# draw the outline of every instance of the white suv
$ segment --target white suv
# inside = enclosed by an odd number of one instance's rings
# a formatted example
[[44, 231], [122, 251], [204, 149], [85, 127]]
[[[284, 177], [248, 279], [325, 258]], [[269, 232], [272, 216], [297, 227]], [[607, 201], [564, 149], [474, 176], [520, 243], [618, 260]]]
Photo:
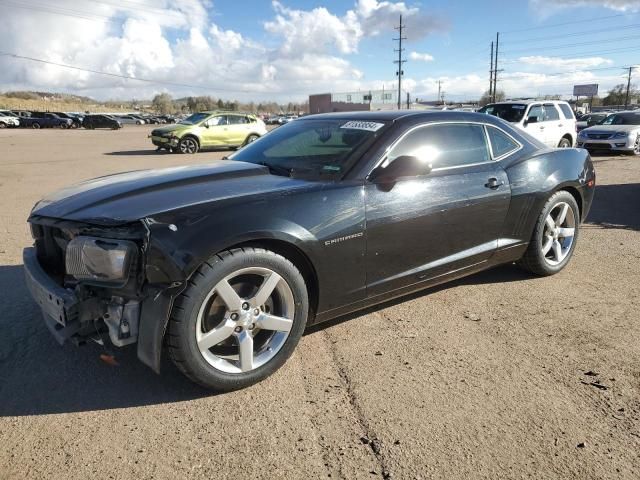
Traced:
[[528, 100], [524, 101], [507, 101], [485, 105], [479, 112], [493, 115], [508, 121], [550, 147], [568, 148], [574, 146], [576, 138], [576, 121], [573, 111], [567, 102], [561, 101], [537, 101]]

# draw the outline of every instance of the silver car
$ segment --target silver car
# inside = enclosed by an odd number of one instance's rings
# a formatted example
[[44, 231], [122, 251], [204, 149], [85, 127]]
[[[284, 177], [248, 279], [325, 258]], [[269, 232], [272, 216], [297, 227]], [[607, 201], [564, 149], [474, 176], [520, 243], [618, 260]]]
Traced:
[[580, 131], [577, 140], [577, 147], [586, 149], [590, 151], [613, 151], [631, 153], [636, 155], [640, 155], [640, 112], [636, 111], [625, 111], [612, 114], [607, 117], [599, 124]]

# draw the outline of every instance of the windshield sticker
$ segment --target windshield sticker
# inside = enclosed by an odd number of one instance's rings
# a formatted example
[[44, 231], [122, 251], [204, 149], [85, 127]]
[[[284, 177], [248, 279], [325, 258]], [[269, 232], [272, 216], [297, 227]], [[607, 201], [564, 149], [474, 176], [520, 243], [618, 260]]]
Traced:
[[375, 132], [384, 126], [384, 124], [375, 122], [359, 121], [350, 121], [339, 127], [342, 129], [350, 129], [363, 130]]

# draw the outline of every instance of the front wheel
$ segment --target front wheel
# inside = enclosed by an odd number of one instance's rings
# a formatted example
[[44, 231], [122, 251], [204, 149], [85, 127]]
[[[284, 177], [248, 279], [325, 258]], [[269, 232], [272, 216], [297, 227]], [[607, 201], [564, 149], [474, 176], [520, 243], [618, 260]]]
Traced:
[[559, 141], [558, 148], [570, 148], [571, 146], [571, 142], [568, 138], [564, 137]]
[[199, 148], [198, 142], [195, 138], [191, 137], [184, 137], [179, 141], [178, 148], [181, 154], [194, 154], [198, 152]]
[[574, 197], [568, 191], [560, 191], [553, 194], [546, 203], [538, 219], [528, 247], [523, 257], [518, 263], [525, 269], [538, 275], [545, 276], [552, 275], [562, 270], [568, 263], [575, 249], [579, 231], [580, 217], [579, 209]]
[[176, 301], [171, 313], [167, 337], [170, 355], [177, 367], [191, 380], [205, 387], [218, 391], [229, 391], [249, 386], [262, 380], [278, 370], [291, 355], [305, 329], [308, 312], [308, 297], [305, 282], [299, 270], [287, 259], [273, 252], [259, 248], [246, 247], [226, 251], [212, 257], [202, 265], [189, 281], [189, 286]]
[[32, 128], [35, 129], [40, 129], [41, 127], [39, 123], [35, 122], [32, 124]]

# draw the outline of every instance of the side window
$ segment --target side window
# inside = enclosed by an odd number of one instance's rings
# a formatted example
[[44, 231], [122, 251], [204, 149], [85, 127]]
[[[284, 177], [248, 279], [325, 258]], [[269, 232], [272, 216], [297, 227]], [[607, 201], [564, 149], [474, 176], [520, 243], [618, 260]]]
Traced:
[[562, 103], [559, 106], [563, 114], [566, 119], [571, 120], [575, 119], [574, 113], [573, 112], [569, 105]]
[[246, 118], [245, 116], [246, 122], [247, 123], [255, 123], [257, 121], [255, 117], [253, 117], [247, 116]]
[[227, 125], [227, 117], [225, 116], [215, 116], [206, 121], [209, 126], [214, 126]]
[[544, 121], [552, 121], [559, 120], [560, 118], [559, 113], [555, 106], [552, 104], [545, 104], [544, 107]]
[[430, 163], [434, 169], [454, 167], [486, 162], [490, 161], [489, 153], [483, 126], [474, 124], [464, 124], [440, 124], [421, 127], [413, 131], [403, 138], [388, 154], [385, 164], [389, 164], [397, 157], [407, 155], [419, 157]]
[[246, 118], [245, 116], [235, 115], [230, 115], [227, 117], [230, 125], [240, 124], [244, 124], [248, 123]]
[[494, 158], [502, 157], [519, 149], [519, 145], [510, 137], [497, 128], [487, 126], [487, 130]]
[[532, 119], [530, 118], [537, 117], [537, 122], [542, 122], [544, 117], [542, 105], [533, 105], [530, 109], [528, 114], [527, 119]]

